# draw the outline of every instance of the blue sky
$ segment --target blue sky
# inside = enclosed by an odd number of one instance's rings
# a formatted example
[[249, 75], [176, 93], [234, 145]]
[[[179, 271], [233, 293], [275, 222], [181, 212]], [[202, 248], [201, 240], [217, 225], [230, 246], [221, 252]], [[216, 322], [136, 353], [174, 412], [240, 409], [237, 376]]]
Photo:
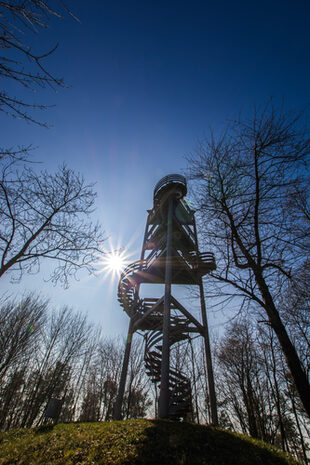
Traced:
[[[72, 87], [55, 92], [47, 90], [32, 94], [6, 82], [0, 83], [27, 100], [56, 105], [51, 109], [37, 116], [42, 121], [46, 121], [53, 127], [46, 129], [0, 115], [1, 145], [7, 147], [32, 144], [38, 147], [33, 155], [46, 169], [53, 170], [64, 161], [72, 168], [83, 173], [87, 181], [96, 182], [98, 197], [96, 217], [101, 221], [113, 245], [127, 247], [129, 242], [133, 260], [139, 257], [146, 218], [146, 209], [151, 208], [153, 187], [161, 177], [172, 172], [183, 172], [186, 168], [185, 156], [195, 149], [197, 141], [206, 135], [210, 127], [221, 131], [229, 119], [249, 112], [254, 104], [262, 104], [272, 96], [279, 102], [283, 99], [287, 108], [301, 108], [310, 103], [310, 39], [309, 24], [310, 4], [306, 1], [283, 2], [277, 1], [217, 1], [165, 1], [149, 2], [121, 0], [117, 2], [68, 0], [67, 4], [82, 23], [76, 22], [66, 15], [62, 20], [52, 20], [49, 29], [32, 38], [34, 49], [44, 53], [59, 42], [59, 48], [47, 61], [48, 68], [55, 74], [63, 77]], [[49, 295], [54, 305], [68, 304], [77, 309], [88, 312], [91, 320], [101, 323], [106, 334], [125, 334], [128, 320], [116, 301], [117, 283], [108, 277], [89, 278], [84, 276], [67, 291], [45, 284], [42, 277], [47, 276], [48, 266], [42, 267], [42, 275], [23, 279], [20, 284], [11, 285], [6, 277], [2, 288], [13, 294], [22, 293], [27, 289]], [[219, 316], [210, 315], [211, 326], [216, 327], [221, 320]]]

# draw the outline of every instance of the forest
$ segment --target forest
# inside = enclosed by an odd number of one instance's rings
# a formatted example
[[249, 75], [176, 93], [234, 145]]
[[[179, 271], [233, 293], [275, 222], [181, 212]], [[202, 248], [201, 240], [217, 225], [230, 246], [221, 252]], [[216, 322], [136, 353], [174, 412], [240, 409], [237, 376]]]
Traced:
[[[45, 412], [49, 399], [56, 398], [63, 400], [59, 421], [64, 422], [80, 421], [84, 422], [112, 420], [125, 342], [121, 339], [108, 339], [100, 335], [100, 330], [89, 323], [84, 315], [78, 314], [66, 307], [55, 311], [45, 299], [34, 296], [27, 296], [20, 301], [8, 300], [1, 305], [1, 361], [0, 370], [1, 400], [0, 421], [1, 429], [38, 426], [46, 423]], [[270, 327], [263, 322], [258, 324], [248, 316], [233, 320], [227, 327], [222, 337], [213, 341], [215, 381], [220, 426], [264, 440], [296, 456], [302, 463], [307, 463], [309, 432], [309, 421], [302, 405], [278, 344]], [[145, 372], [143, 356], [143, 337], [135, 337], [131, 353], [127, 384], [123, 406], [123, 415], [125, 419], [146, 417], [153, 418], [157, 415], [157, 392]], [[201, 424], [210, 423], [210, 411], [203, 343], [200, 338], [177, 346], [172, 353], [174, 367], [179, 365], [192, 381], [192, 400], [193, 408], [190, 420]], [[309, 363], [309, 325], [293, 312], [288, 318], [287, 323], [293, 331], [305, 364]]]

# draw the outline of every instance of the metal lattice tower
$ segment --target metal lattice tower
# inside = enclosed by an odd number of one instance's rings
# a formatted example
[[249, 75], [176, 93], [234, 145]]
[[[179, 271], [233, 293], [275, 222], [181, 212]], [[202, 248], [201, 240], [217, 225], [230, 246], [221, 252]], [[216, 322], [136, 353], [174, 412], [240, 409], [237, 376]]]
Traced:
[[[154, 205], [152, 210], [148, 210], [148, 215], [140, 260], [131, 263], [121, 274], [118, 290], [118, 298], [123, 308], [130, 318], [130, 322], [119, 389], [115, 406], [114, 419], [121, 419], [121, 409], [125, 387], [132, 337], [136, 330], [144, 331], [145, 337], [145, 362], [147, 373], [153, 382], [160, 385], [159, 406], [159, 418], [184, 418], [192, 411], [191, 398], [191, 381], [179, 370], [170, 366], [170, 349], [173, 344], [190, 338], [193, 333], [198, 333], [204, 338], [212, 419], [213, 424], [218, 424], [210, 346], [202, 277], [216, 268], [214, 254], [199, 252], [194, 213], [183, 199], [187, 192], [186, 180], [182, 175], [172, 174], [161, 179], [154, 188]], [[171, 285], [199, 286], [201, 310], [201, 323], [172, 295]], [[160, 298], [140, 298], [140, 285], [145, 284], [164, 284], [164, 295]]]

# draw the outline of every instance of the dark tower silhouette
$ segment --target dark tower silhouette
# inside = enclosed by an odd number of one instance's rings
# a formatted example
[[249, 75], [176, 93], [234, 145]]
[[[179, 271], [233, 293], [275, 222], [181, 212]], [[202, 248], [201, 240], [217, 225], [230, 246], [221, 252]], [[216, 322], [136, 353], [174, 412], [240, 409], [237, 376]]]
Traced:
[[[193, 333], [198, 333], [204, 338], [207, 366], [212, 422], [215, 426], [218, 422], [210, 347], [202, 278], [206, 274], [216, 268], [214, 255], [208, 252], [199, 253], [194, 213], [184, 200], [187, 191], [186, 178], [177, 174], [171, 174], [161, 179], [154, 188], [154, 205], [152, 210], [148, 210], [148, 215], [140, 260], [131, 263], [121, 274], [118, 291], [118, 298], [123, 308], [130, 317], [130, 321], [121, 377], [114, 415], [115, 419], [121, 419], [121, 409], [125, 387], [132, 336], [136, 330], [145, 331], [145, 362], [147, 373], [160, 387], [159, 404], [159, 418], [184, 418], [192, 411], [191, 398], [191, 381], [179, 370], [170, 366], [170, 348], [173, 344], [190, 338]], [[199, 286], [201, 310], [201, 323], [171, 294], [171, 285]], [[140, 293], [140, 284], [164, 284], [164, 295], [160, 298], [141, 298]]]

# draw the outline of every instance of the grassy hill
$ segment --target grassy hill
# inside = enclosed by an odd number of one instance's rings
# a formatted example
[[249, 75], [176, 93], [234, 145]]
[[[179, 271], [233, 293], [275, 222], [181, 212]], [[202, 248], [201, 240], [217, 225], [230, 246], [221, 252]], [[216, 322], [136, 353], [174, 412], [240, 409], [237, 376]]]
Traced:
[[21, 429], [0, 433], [0, 465], [12, 464], [25, 465], [35, 464], [50, 465], [69, 465], [73, 464], [88, 465], [167, 465], [292, 465], [298, 464], [293, 458], [262, 442], [217, 428], [169, 421], [151, 420], [129, 420], [120, 422], [82, 423], [60, 424], [54, 427], [47, 427], [32, 429]]

